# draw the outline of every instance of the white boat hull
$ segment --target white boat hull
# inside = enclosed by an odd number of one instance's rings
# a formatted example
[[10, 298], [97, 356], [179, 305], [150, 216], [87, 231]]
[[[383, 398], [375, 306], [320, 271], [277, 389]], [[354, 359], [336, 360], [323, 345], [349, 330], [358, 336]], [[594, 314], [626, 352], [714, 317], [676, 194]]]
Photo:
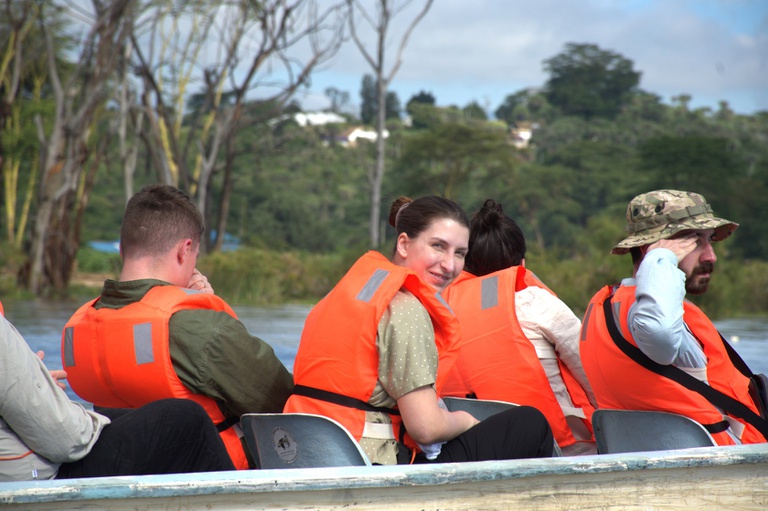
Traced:
[[747, 446], [715, 447], [640, 453], [433, 465], [248, 471], [152, 476], [119, 477], [8, 483], [0, 483], [0, 507], [9, 510], [61, 510], [66, 509], [133, 510], [140, 509], [169, 510], [336, 509], [386, 509], [390, 511], [409, 509], [471, 510], [491, 509], [581, 510], [768, 509], [768, 444]]

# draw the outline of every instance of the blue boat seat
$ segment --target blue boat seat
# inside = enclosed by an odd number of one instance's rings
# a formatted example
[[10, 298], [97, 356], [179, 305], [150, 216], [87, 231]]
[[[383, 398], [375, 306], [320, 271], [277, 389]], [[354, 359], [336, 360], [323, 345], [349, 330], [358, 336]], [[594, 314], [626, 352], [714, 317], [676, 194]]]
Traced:
[[707, 430], [699, 423], [685, 416], [668, 412], [601, 409], [597, 409], [593, 414], [592, 421], [598, 453], [603, 454], [649, 451], [672, 450], [696, 447], [713, 446], [717, 444]]
[[[449, 411], [456, 411], [460, 410], [465, 411], [477, 419], [481, 421], [493, 415], [519, 405], [514, 403], [492, 400], [485, 400], [454, 397], [443, 397], [444, 402]], [[563, 455], [556, 441], [554, 442], [553, 457], [559, 457]]]
[[357, 442], [341, 424], [334, 420], [321, 415], [294, 413], [249, 413], [242, 415], [240, 423], [245, 437], [246, 444], [257, 467], [263, 469], [328, 467], [347, 466], [370, 466], [371, 464]]
[[470, 398], [448, 397], [442, 397], [443, 401], [449, 411], [465, 411], [477, 419], [481, 421], [493, 415], [514, 407], [519, 406], [518, 404], [501, 401], [491, 400], [483, 400]]

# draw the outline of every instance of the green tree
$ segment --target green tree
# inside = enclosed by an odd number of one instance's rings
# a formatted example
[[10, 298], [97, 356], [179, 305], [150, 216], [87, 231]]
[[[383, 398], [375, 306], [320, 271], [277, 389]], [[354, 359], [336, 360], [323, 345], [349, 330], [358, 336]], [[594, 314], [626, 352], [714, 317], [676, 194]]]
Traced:
[[495, 110], [494, 114], [497, 119], [505, 121], [510, 126], [514, 126], [521, 122], [538, 123], [543, 124], [552, 120], [555, 116], [555, 110], [541, 91], [537, 89], [527, 88], [507, 96], [499, 107]]
[[484, 108], [476, 101], [472, 101], [465, 106], [462, 110], [465, 119], [468, 120], [485, 121], [488, 117], [486, 113]]
[[40, 150], [39, 127], [48, 132], [54, 115], [55, 104], [51, 96], [52, 90], [49, 81], [49, 71], [47, 63], [48, 51], [41, 21], [45, 22], [45, 31], [52, 37], [55, 53], [52, 57], [64, 77], [71, 73], [73, 65], [65, 59], [75, 42], [68, 34], [65, 9], [48, 6], [35, 0], [0, 0], [0, 77], [0, 174], [2, 178], [2, 200], [3, 220], [0, 224], [0, 230], [5, 229], [5, 239], [18, 249], [24, 244], [29, 234], [27, 227], [39, 178]]
[[415, 105], [422, 104], [432, 106], [436, 106], [436, 99], [434, 95], [430, 92], [429, 92], [423, 90], [418, 93], [414, 95], [410, 98], [406, 104], [406, 110], [410, 115], [414, 115], [412, 109], [413, 109]]
[[263, 124], [242, 134], [238, 141], [238, 151], [242, 153], [243, 164], [237, 175], [237, 186], [229, 221], [236, 229], [232, 232], [252, 246], [286, 250], [294, 249], [322, 252], [338, 251], [345, 247], [356, 246], [367, 226], [367, 199], [365, 186], [365, 169], [371, 165], [372, 157], [371, 144], [364, 143], [355, 148], [326, 143], [325, 127], [301, 127], [291, 121], [271, 129]]
[[341, 90], [335, 87], [327, 87], [324, 91], [325, 96], [329, 99], [330, 103], [329, 110], [335, 113], [342, 113], [346, 112], [349, 105], [350, 95], [348, 91]]
[[434, 127], [439, 116], [436, 110], [436, 98], [432, 93], [422, 90], [410, 98], [406, 104], [406, 110], [411, 120], [411, 127], [418, 129], [422, 129]]
[[436, 97], [431, 92], [422, 90], [410, 98], [407, 104], [407, 108], [414, 103], [426, 104], [434, 106], [436, 105]]
[[[361, 98], [361, 119], [363, 123], [368, 125], [373, 124], [377, 117], [378, 109], [378, 87], [372, 75], [366, 74], [363, 78], [360, 92]], [[401, 103], [395, 91], [388, 91], [385, 100], [385, 119], [399, 118], [401, 110]]]
[[519, 121], [529, 120], [528, 118], [525, 106], [530, 95], [530, 89], [524, 89], [515, 93], [507, 95], [501, 105], [495, 110], [494, 114], [497, 119], [505, 121], [510, 127]]
[[[748, 177], [742, 176], [731, 178], [729, 188], [738, 192], [722, 196], [714, 204], [716, 214], [740, 223], [740, 227], [736, 231], [728, 245], [729, 249], [735, 254], [746, 259], [765, 259], [768, 252], [768, 201], [764, 200], [768, 193], [768, 161], [760, 171], [758, 176]], [[719, 249], [717, 255], [722, 255]]]
[[647, 140], [639, 147], [640, 170], [648, 175], [651, 180], [649, 184], [652, 188], [669, 188], [695, 191], [702, 194], [709, 200], [717, 203], [720, 198], [725, 198], [729, 192], [728, 179], [723, 179], [726, 177], [746, 175], [746, 166], [738, 161], [735, 153], [730, 150], [728, 140], [720, 137], [692, 136], [675, 137], [671, 136], [662, 136]]
[[635, 151], [626, 145], [607, 141], [597, 141], [587, 140], [567, 145], [548, 158], [548, 163], [571, 169], [573, 186], [571, 191], [573, 200], [579, 203], [579, 213], [571, 218], [583, 228], [587, 226], [590, 218], [613, 205], [628, 201], [632, 196], [636, 195], [635, 191], [645, 186], [645, 176], [639, 173], [631, 172], [635, 165]]
[[509, 171], [515, 166], [514, 150], [509, 144], [504, 130], [485, 127], [478, 123], [443, 123], [432, 129], [416, 133], [405, 141], [402, 155], [397, 164], [400, 169], [400, 174], [408, 187], [431, 194], [437, 194], [464, 202], [470, 202], [477, 198], [472, 196], [471, 191], [478, 182]]
[[579, 230], [578, 221], [582, 209], [574, 194], [576, 175], [571, 169], [560, 165], [543, 165], [532, 163], [519, 166], [516, 171], [502, 174], [489, 189], [487, 196], [497, 199], [504, 204], [505, 211], [519, 222], [531, 247], [538, 247], [542, 252], [558, 246], [572, 246]]
[[633, 62], [617, 53], [601, 49], [595, 44], [585, 44], [567, 43], [563, 52], [549, 59], [544, 61], [544, 68], [550, 75], [545, 87], [546, 96], [550, 103], [558, 108], [566, 115], [575, 115], [589, 119], [596, 117], [614, 118], [619, 112], [639, 83], [641, 73], [633, 70]]
[[399, 119], [402, 108], [401, 107], [400, 101], [395, 91], [388, 91], [386, 98], [385, 104], [385, 108], [386, 112], [385, 117], [387, 119]]

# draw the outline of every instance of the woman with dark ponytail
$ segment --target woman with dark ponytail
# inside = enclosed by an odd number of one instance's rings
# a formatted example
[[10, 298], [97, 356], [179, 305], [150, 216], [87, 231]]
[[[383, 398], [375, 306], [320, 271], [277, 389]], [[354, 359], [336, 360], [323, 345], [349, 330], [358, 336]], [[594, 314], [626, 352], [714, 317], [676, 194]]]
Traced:
[[445, 384], [443, 395], [462, 396], [471, 395], [480, 399], [505, 401], [535, 406], [544, 413], [564, 454], [596, 454], [591, 422], [595, 400], [580, 360], [579, 351], [580, 321], [567, 306], [532, 273], [525, 266], [526, 245], [523, 232], [513, 219], [505, 215], [502, 205], [489, 198], [472, 219], [465, 273], [450, 286], [444, 295], [461, 323], [462, 345], [457, 361]]
[[439, 294], [462, 272], [469, 242], [469, 223], [464, 211], [454, 202], [435, 195], [414, 200], [402, 196], [392, 204], [388, 221], [398, 232], [391, 260], [373, 250], [362, 256], [329, 294], [312, 309], [306, 321], [294, 366], [295, 389], [285, 408], [285, 412], [300, 412], [326, 415], [343, 424], [358, 441], [373, 464], [476, 461], [550, 456], [553, 448], [552, 434], [543, 415], [531, 407], [517, 407], [480, 422], [465, 411], [448, 412], [438, 398], [441, 386], [456, 357], [459, 338], [457, 321]]

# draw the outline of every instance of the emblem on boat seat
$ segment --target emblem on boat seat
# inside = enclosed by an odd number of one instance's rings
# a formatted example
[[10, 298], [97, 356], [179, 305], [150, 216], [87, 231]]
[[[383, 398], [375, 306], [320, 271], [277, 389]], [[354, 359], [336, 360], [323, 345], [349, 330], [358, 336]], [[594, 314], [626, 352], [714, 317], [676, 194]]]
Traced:
[[295, 461], [298, 456], [298, 446], [292, 436], [285, 429], [277, 427], [272, 431], [272, 436], [273, 447], [280, 458], [286, 463], [291, 463]]

